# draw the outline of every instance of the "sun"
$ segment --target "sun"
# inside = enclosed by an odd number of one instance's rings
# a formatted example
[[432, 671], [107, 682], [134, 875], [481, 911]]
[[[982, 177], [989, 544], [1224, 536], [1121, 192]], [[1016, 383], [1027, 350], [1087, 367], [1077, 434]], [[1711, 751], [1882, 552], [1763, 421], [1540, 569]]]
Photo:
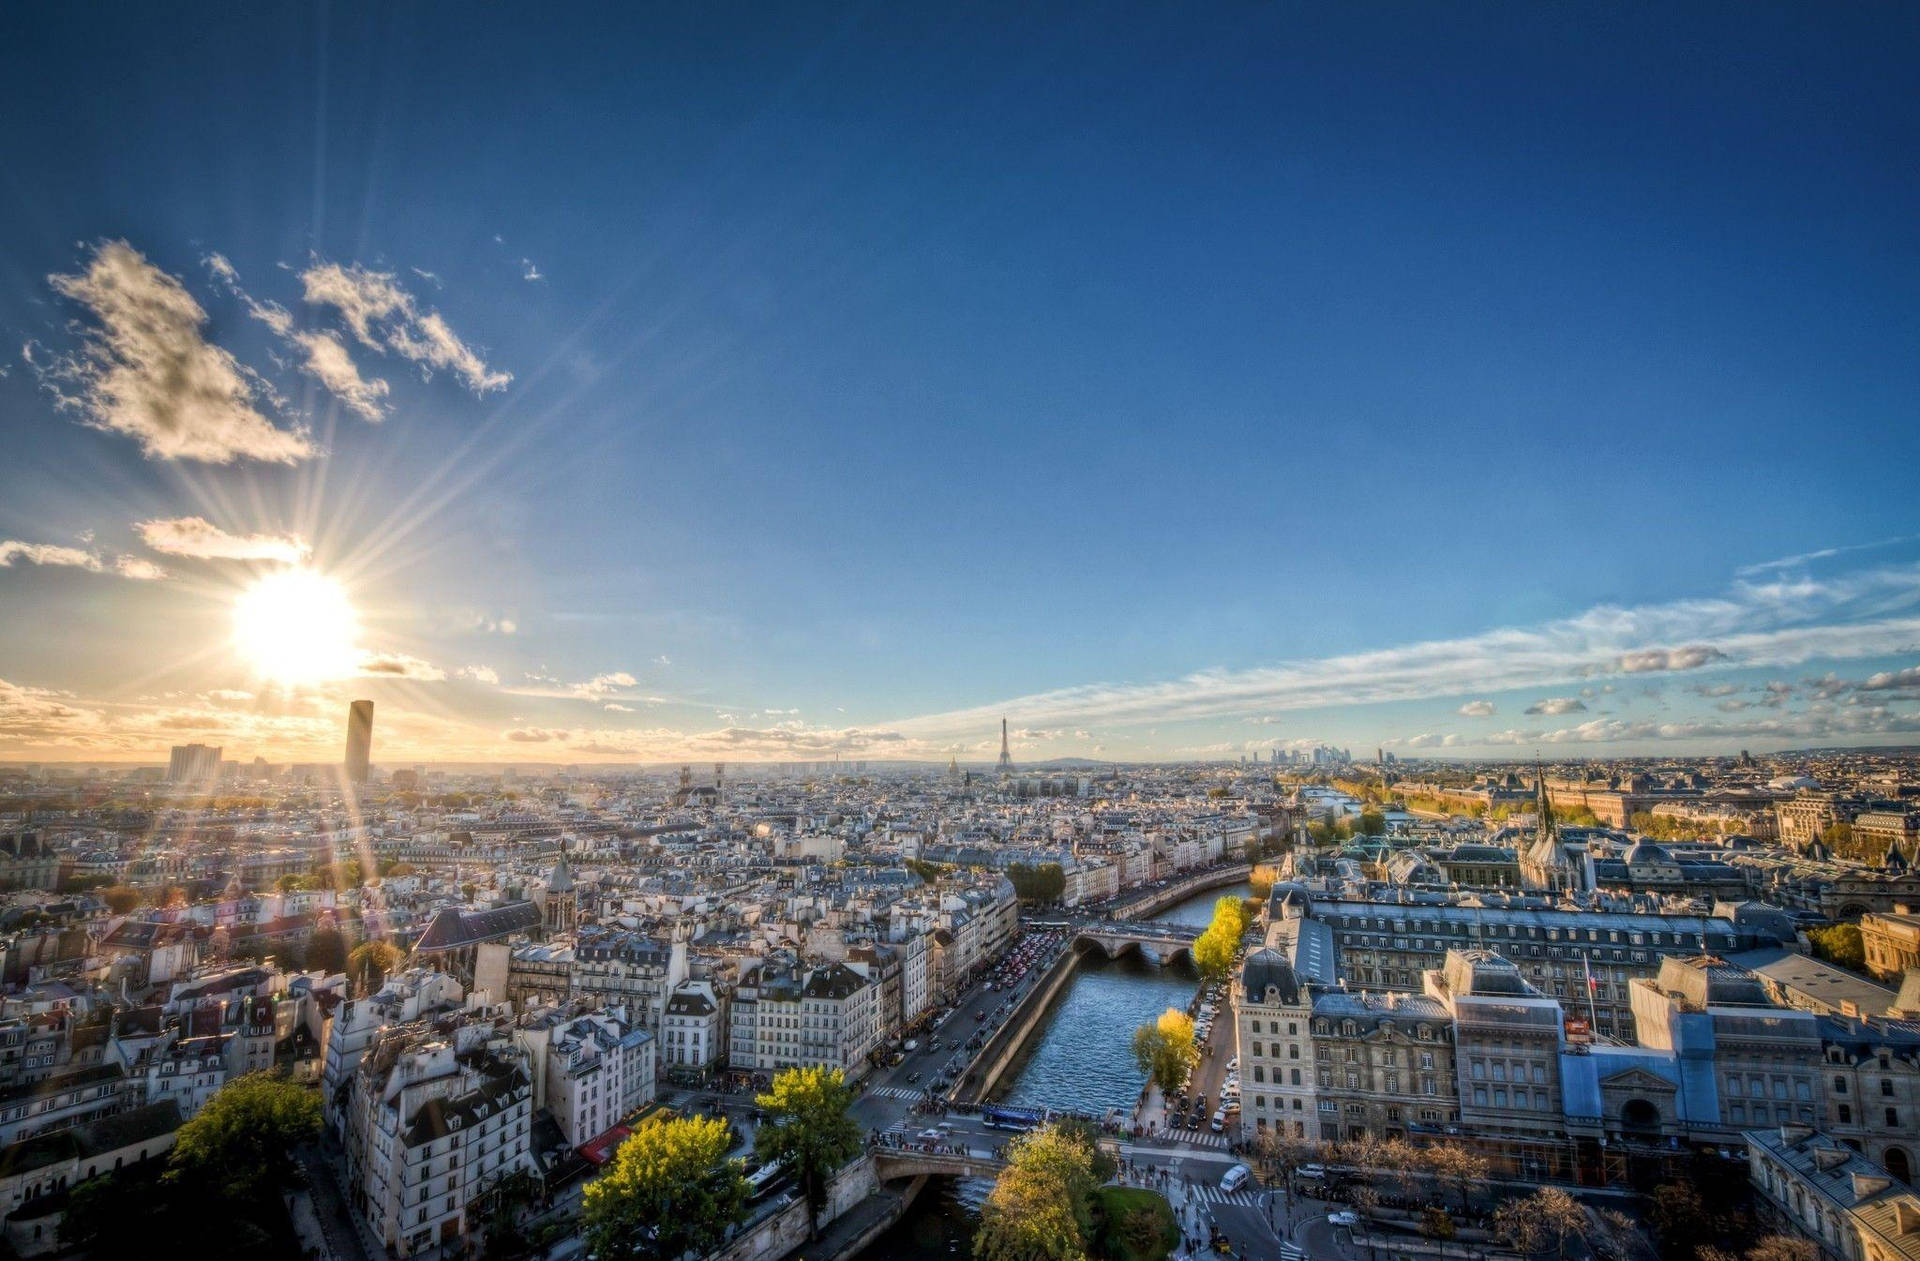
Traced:
[[357, 617], [341, 583], [308, 568], [290, 568], [265, 575], [240, 595], [234, 609], [234, 645], [258, 674], [283, 685], [310, 684], [351, 674], [356, 658]]

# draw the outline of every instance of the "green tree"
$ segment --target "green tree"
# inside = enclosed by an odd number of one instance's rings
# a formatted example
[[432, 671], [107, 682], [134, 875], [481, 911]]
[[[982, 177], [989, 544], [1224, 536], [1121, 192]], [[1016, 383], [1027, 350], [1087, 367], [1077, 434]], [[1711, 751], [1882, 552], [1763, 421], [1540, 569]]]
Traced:
[[1807, 935], [1815, 956], [1837, 966], [1857, 971], [1864, 971], [1866, 963], [1863, 937], [1858, 924], [1842, 923], [1829, 926], [1809, 929]]
[[1007, 874], [1017, 895], [1022, 901], [1032, 903], [1050, 903], [1059, 901], [1064, 894], [1065, 878], [1063, 869], [1059, 863], [1028, 864], [1018, 862], [1008, 865]]
[[1360, 813], [1358, 828], [1360, 834], [1368, 836], [1379, 836], [1384, 835], [1386, 828], [1386, 820], [1384, 815], [1381, 811], [1373, 809], [1365, 809]]
[[739, 1164], [725, 1158], [731, 1140], [726, 1122], [716, 1118], [654, 1116], [645, 1120], [619, 1148], [603, 1174], [586, 1185], [583, 1196], [583, 1222], [590, 1253], [601, 1261], [672, 1261], [688, 1252], [705, 1254], [721, 1244], [728, 1228], [744, 1216], [748, 1189]]
[[1236, 942], [1215, 930], [1210, 929], [1195, 940], [1192, 950], [1194, 964], [1206, 981], [1219, 981], [1226, 977], [1231, 968]]
[[103, 899], [111, 912], [124, 915], [130, 912], [139, 905], [141, 895], [134, 889], [125, 885], [115, 885], [105, 889], [102, 894]]
[[1007, 1163], [983, 1207], [973, 1253], [984, 1261], [1083, 1261], [1088, 1251], [1088, 1237], [1092, 1224], [1091, 1197], [1099, 1184], [1093, 1179], [1092, 1150], [1075, 1137], [1049, 1125], [1013, 1140]]
[[309, 970], [321, 971], [329, 975], [346, 971], [349, 957], [345, 936], [335, 927], [322, 927], [314, 930], [309, 937], [306, 953], [306, 965]]
[[319, 1132], [321, 1110], [318, 1094], [271, 1072], [255, 1072], [225, 1084], [178, 1132], [169, 1160], [169, 1179], [197, 1182], [230, 1199], [252, 1200], [293, 1178], [292, 1148]]
[[1105, 1184], [1119, 1172], [1117, 1158], [1101, 1147], [1099, 1126], [1094, 1121], [1073, 1117], [1065, 1117], [1051, 1123], [1054, 1129], [1064, 1137], [1080, 1144], [1089, 1151], [1090, 1171], [1095, 1184]]
[[1193, 1019], [1177, 1008], [1169, 1007], [1153, 1022], [1140, 1026], [1134, 1034], [1132, 1048], [1136, 1063], [1165, 1094], [1176, 1090], [1185, 1082], [1197, 1057]]
[[385, 941], [369, 941], [355, 948], [348, 957], [346, 971], [360, 993], [369, 994], [378, 991], [384, 981], [402, 961], [403, 957], [397, 948]]
[[768, 1116], [756, 1133], [756, 1150], [761, 1157], [782, 1164], [799, 1182], [808, 1205], [810, 1233], [817, 1240], [819, 1231], [818, 1215], [825, 1205], [830, 1182], [839, 1169], [860, 1154], [862, 1130], [849, 1113], [853, 1097], [841, 1070], [818, 1067], [788, 1069], [775, 1076], [770, 1091], [757, 1097], [756, 1103]]

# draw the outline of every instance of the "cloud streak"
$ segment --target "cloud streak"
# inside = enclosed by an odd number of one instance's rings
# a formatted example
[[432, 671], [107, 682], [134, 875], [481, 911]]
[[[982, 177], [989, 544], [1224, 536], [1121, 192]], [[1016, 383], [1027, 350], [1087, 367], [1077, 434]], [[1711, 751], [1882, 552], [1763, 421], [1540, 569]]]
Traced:
[[39, 544], [15, 540], [0, 540], [0, 568], [8, 568], [19, 562], [40, 566], [77, 568], [94, 573], [112, 572], [133, 580], [152, 581], [167, 578], [167, 571], [156, 563], [139, 557], [120, 555], [110, 560], [90, 550], [63, 545]]
[[457, 335], [437, 311], [423, 310], [392, 273], [371, 271], [359, 265], [317, 264], [300, 273], [307, 303], [334, 308], [358, 341], [370, 348], [400, 355], [427, 370], [449, 370], [475, 393], [481, 395], [507, 387], [512, 375], [489, 367], [477, 352]]
[[262, 533], [235, 535], [197, 516], [143, 521], [135, 524], [134, 529], [146, 546], [164, 554], [198, 559], [275, 561], [291, 564], [301, 564], [311, 555], [311, 547], [295, 535]]
[[1085, 685], [1025, 695], [982, 706], [903, 719], [887, 724], [917, 737], [940, 738], [996, 726], [1003, 713], [1030, 727], [1165, 723], [1541, 688], [1629, 674], [1690, 669], [1796, 665], [1814, 660], [1885, 656], [1920, 650], [1920, 565], [1910, 563], [1820, 580], [1737, 582], [1722, 596], [1635, 607], [1605, 605], [1543, 624], [1239, 671], [1205, 671], [1158, 683]]

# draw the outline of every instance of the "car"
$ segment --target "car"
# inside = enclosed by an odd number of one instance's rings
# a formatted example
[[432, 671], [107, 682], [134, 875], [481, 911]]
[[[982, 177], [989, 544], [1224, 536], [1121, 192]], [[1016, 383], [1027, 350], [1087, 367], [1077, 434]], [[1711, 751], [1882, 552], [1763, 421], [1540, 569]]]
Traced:
[[1200, 1127], [1201, 1121], [1201, 1113], [1196, 1111], [1188, 1116], [1187, 1123], [1188, 1130], [1196, 1130]]
[[910, 1084], [919, 1082], [922, 1074], [918, 1071], [914, 1071], [908, 1075], [907, 1080]]
[[1227, 1072], [1232, 1073], [1237, 1072], [1239, 1065], [1239, 1057], [1236, 1055], [1227, 1062]]
[[1252, 1173], [1250, 1167], [1243, 1163], [1236, 1163], [1222, 1177], [1220, 1184], [1220, 1190], [1227, 1192], [1237, 1191], [1251, 1179]]
[[1340, 1210], [1328, 1214], [1327, 1220], [1333, 1226], [1351, 1229], [1359, 1224], [1358, 1214], [1349, 1210]]
[[1328, 1172], [1323, 1164], [1310, 1163], [1300, 1166], [1296, 1171], [1296, 1176], [1303, 1179], [1314, 1180], [1324, 1180]]
[[930, 1127], [919, 1132], [916, 1137], [921, 1140], [930, 1141], [937, 1141], [946, 1137], [945, 1133], [937, 1128]]
[[1226, 1117], [1225, 1109], [1215, 1111], [1210, 1122], [1210, 1128], [1213, 1133], [1223, 1133]]

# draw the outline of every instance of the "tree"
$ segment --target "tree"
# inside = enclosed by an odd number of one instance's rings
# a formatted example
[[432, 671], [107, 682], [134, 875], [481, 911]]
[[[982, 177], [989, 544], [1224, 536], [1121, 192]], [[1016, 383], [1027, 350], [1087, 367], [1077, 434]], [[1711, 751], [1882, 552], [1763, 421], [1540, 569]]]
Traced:
[[1096, 1122], [1076, 1117], [1066, 1117], [1052, 1122], [1053, 1128], [1063, 1136], [1082, 1145], [1089, 1152], [1090, 1170], [1095, 1184], [1105, 1184], [1118, 1173], [1118, 1159], [1099, 1145], [1100, 1131]]
[[1041, 904], [1057, 902], [1063, 897], [1065, 888], [1065, 875], [1060, 863], [1031, 864], [1017, 862], [1009, 865], [1007, 875], [1021, 901]]
[[984, 1206], [974, 1244], [974, 1255], [984, 1261], [1082, 1261], [1087, 1256], [1092, 1194], [1098, 1185], [1092, 1171], [1092, 1150], [1077, 1138], [1049, 1124], [1013, 1141], [1006, 1164]]
[[1548, 1238], [1546, 1225], [1533, 1214], [1528, 1198], [1510, 1198], [1499, 1206], [1494, 1215], [1493, 1228], [1495, 1235], [1504, 1240], [1515, 1252], [1529, 1256], [1543, 1250]]
[[1866, 966], [1863, 936], [1857, 924], [1841, 923], [1829, 926], [1807, 929], [1807, 936], [1816, 956], [1837, 966], [1862, 972]]
[[197, 1182], [228, 1198], [252, 1200], [293, 1178], [292, 1148], [319, 1132], [321, 1108], [317, 1094], [269, 1071], [245, 1075], [225, 1085], [179, 1130], [169, 1160], [168, 1179]]
[[1137, 1064], [1164, 1093], [1170, 1093], [1183, 1085], [1197, 1057], [1193, 1019], [1177, 1008], [1168, 1007], [1154, 1022], [1140, 1026], [1133, 1037], [1133, 1052]]
[[800, 1184], [808, 1205], [810, 1234], [819, 1239], [819, 1212], [824, 1208], [831, 1179], [839, 1169], [860, 1153], [863, 1133], [849, 1113], [853, 1097], [842, 1070], [815, 1067], [784, 1070], [774, 1078], [770, 1091], [754, 1101], [768, 1116], [755, 1135], [757, 1153], [784, 1166]]
[[322, 927], [314, 930], [309, 937], [306, 953], [306, 965], [309, 970], [315, 970], [330, 975], [347, 971], [349, 957], [345, 937], [336, 927]]
[[1385, 834], [1386, 828], [1385, 816], [1381, 811], [1373, 809], [1367, 809], [1362, 811], [1359, 817], [1358, 830], [1361, 834], [1368, 836], [1380, 836]]
[[1488, 1160], [1478, 1153], [1462, 1146], [1448, 1144], [1435, 1146], [1428, 1149], [1430, 1164], [1436, 1176], [1453, 1181], [1459, 1194], [1462, 1214], [1470, 1209], [1469, 1197], [1472, 1184], [1485, 1180], [1489, 1171]]
[[1663, 1255], [1685, 1256], [1693, 1250], [1693, 1245], [1704, 1237], [1706, 1208], [1698, 1192], [1689, 1181], [1661, 1184], [1652, 1194], [1648, 1220], [1663, 1245]]
[[348, 957], [346, 970], [359, 992], [366, 994], [377, 992], [386, 978], [402, 961], [402, 955], [397, 948], [383, 941], [369, 941], [355, 948]]
[[1209, 928], [1196, 939], [1192, 948], [1192, 956], [1196, 968], [1204, 979], [1210, 982], [1217, 982], [1225, 978], [1231, 969], [1236, 946], [1235, 941]]
[[748, 1188], [739, 1163], [725, 1159], [731, 1139], [726, 1121], [704, 1117], [655, 1117], [646, 1119], [620, 1147], [602, 1175], [586, 1185], [583, 1196], [583, 1224], [591, 1254], [603, 1261], [672, 1261], [688, 1252], [705, 1255], [723, 1242], [727, 1229], [744, 1217]]
[[1424, 1237], [1436, 1242], [1443, 1243], [1454, 1238], [1457, 1232], [1456, 1225], [1447, 1210], [1439, 1205], [1430, 1204], [1423, 1207], [1419, 1230]]
[[115, 885], [104, 889], [102, 896], [111, 913], [123, 915], [129, 913], [139, 905], [141, 895], [134, 889], [125, 885]]
[[1540, 1188], [1522, 1202], [1529, 1213], [1540, 1222], [1546, 1239], [1554, 1244], [1558, 1257], [1565, 1258], [1569, 1240], [1584, 1239], [1589, 1232], [1590, 1226], [1585, 1210], [1569, 1193], [1559, 1187], [1547, 1186]]
[[1810, 1240], [1794, 1236], [1776, 1234], [1761, 1240], [1746, 1253], [1746, 1261], [1818, 1261], [1819, 1248]]

